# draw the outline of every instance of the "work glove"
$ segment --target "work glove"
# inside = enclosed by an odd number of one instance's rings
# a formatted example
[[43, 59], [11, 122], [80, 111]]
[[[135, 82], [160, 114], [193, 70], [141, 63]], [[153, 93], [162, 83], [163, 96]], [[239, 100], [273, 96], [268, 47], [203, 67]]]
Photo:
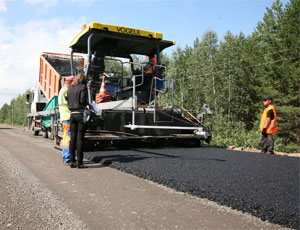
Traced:
[[265, 137], [267, 135], [266, 130], [266, 128], [263, 128], [262, 133]]

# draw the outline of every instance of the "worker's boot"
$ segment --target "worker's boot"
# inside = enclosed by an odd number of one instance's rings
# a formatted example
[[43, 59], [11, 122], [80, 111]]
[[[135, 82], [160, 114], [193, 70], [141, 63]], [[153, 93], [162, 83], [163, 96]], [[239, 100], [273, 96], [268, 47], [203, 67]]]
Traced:
[[76, 168], [76, 166], [77, 166], [75, 162], [71, 162], [70, 164], [70, 168]]

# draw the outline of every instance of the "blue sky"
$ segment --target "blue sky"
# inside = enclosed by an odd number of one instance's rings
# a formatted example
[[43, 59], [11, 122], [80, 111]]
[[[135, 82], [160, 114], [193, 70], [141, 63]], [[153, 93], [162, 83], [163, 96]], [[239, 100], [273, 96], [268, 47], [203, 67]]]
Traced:
[[[70, 53], [68, 45], [75, 35], [80, 32], [83, 24], [88, 24], [93, 21], [109, 24], [126, 26], [153, 31], [162, 32], [164, 39], [175, 41], [177, 45], [167, 51], [169, 55], [178, 46], [192, 46], [196, 37], [201, 38], [208, 29], [216, 32], [220, 40], [229, 29], [234, 35], [242, 32], [246, 35], [252, 34], [258, 21], [262, 21], [266, 8], [272, 5], [273, 0], [108, 0], [0, 0], [0, 60], [1, 64], [0, 71], [0, 108], [5, 103], [9, 103], [12, 98], [24, 93], [27, 89], [31, 89], [38, 82], [39, 60], [40, 53], [44, 51], [63, 53]], [[289, 0], [280, 0], [285, 5]]]

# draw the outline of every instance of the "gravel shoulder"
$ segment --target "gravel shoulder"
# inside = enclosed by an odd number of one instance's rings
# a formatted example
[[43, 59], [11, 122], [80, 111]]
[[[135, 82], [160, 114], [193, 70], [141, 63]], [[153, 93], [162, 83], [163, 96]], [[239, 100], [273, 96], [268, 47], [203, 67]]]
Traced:
[[200, 199], [185, 193], [180, 193], [166, 187], [133, 176], [108, 167], [103, 167], [99, 164], [88, 164], [89, 168], [77, 170], [66, 167], [62, 162], [60, 151], [55, 150], [51, 141], [39, 137], [35, 137], [26, 129], [0, 126], [0, 191], [1, 195], [0, 206], [0, 229], [285, 229], [279, 226], [266, 222], [247, 214], [225, 207], [204, 199]]
[[23, 165], [7, 150], [0, 146], [0, 178], [1, 182], [0, 191], [1, 195], [0, 210], [1, 218], [0, 225], [0, 229], [80, 229], [86, 229], [86, 225], [82, 223], [79, 217], [74, 214], [62, 200]]

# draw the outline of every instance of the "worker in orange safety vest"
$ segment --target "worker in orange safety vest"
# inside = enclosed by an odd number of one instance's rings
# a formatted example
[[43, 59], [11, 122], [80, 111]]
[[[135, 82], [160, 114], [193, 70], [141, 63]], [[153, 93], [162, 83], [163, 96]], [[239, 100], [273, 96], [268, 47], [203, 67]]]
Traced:
[[156, 58], [152, 55], [150, 57], [149, 55], [149, 60], [145, 67], [144, 68], [145, 74], [149, 74], [149, 75], [153, 74], [156, 68], [157, 62]]
[[261, 152], [264, 153], [270, 154], [274, 154], [274, 143], [273, 134], [277, 132], [278, 131], [277, 122], [277, 117], [275, 108], [272, 104], [272, 97], [267, 95], [263, 97], [263, 102], [265, 107], [266, 107], [262, 114], [260, 124], [260, 130], [262, 134], [261, 142], [262, 146], [262, 148]]

